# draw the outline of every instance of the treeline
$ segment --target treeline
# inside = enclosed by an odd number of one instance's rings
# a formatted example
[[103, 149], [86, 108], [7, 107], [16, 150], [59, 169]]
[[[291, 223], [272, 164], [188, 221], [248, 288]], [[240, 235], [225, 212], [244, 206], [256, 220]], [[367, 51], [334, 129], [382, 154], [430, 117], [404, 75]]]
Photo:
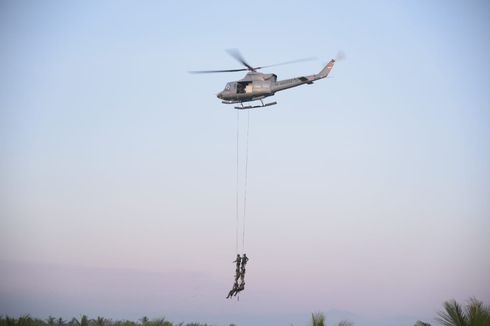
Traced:
[[127, 320], [120, 320], [114, 321], [111, 319], [100, 317], [93, 319], [89, 319], [85, 314], [78, 319], [73, 317], [71, 320], [65, 320], [60, 317], [56, 318], [51, 316], [46, 319], [33, 318], [27, 315], [18, 318], [14, 318], [7, 316], [0, 316], [0, 326], [211, 326], [211, 325], [193, 322], [191, 323], [173, 323], [163, 318], [153, 319], [151, 320], [146, 317], [141, 318], [138, 322]]
[[[163, 318], [150, 320], [149, 318], [143, 317], [137, 322], [127, 320], [115, 321], [101, 317], [94, 319], [90, 319], [85, 315], [81, 316], [80, 319], [74, 318], [68, 321], [61, 318], [50, 317], [45, 319], [32, 318], [28, 315], [17, 318], [13, 318], [6, 316], [0, 316], [0, 326], [211, 326], [211, 325], [193, 322], [194, 323], [173, 323]], [[472, 298], [465, 303], [461, 304], [454, 300], [450, 300], [443, 303], [443, 310], [439, 311], [435, 319], [436, 322], [446, 326], [490, 326], [490, 307], [475, 298]], [[324, 313], [314, 313], [311, 317], [311, 326], [326, 326], [326, 319]], [[343, 320], [336, 325], [339, 326], [354, 326], [353, 322], [347, 320]], [[431, 326], [430, 322], [417, 321], [414, 326]], [[233, 323], [229, 326], [235, 326]]]

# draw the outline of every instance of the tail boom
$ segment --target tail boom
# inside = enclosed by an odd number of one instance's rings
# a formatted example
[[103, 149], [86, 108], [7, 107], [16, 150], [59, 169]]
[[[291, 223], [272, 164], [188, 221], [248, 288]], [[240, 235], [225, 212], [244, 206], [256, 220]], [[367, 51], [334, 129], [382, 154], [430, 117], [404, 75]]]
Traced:
[[303, 76], [295, 78], [285, 80], [277, 81], [272, 90], [272, 93], [290, 88], [295, 87], [306, 84], [311, 84], [315, 81], [321, 79], [326, 78], [329, 74], [333, 67], [335, 63], [334, 58], [317, 74], [307, 76]]

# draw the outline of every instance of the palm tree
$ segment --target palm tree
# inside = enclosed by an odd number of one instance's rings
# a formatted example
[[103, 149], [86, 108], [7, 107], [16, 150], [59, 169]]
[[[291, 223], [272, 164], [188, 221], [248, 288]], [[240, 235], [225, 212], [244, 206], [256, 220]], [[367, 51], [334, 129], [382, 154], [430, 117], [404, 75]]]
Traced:
[[343, 320], [339, 322], [338, 326], [354, 326], [354, 323], [350, 321], [346, 320]]
[[79, 321], [77, 318], [73, 317], [70, 323], [73, 326], [89, 326], [89, 320], [87, 316], [86, 315], [82, 315]]
[[82, 315], [80, 321], [80, 326], [89, 326], [89, 320], [87, 316], [86, 315]]
[[322, 313], [318, 312], [316, 313], [312, 313], [312, 326], [325, 326], [325, 315]]
[[154, 319], [145, 323], [148, 326], [173, 326], [173, 324], [169, 321], [166, 320], [165, 317], [160, 318]]
[[490, 326], [490, 307], [483, 305], [483, 303], [475, 298], [471, 298], [464, 308], [459, 303], [454, 300], [443, 302], [444, 310], [438, 313], [438, 316], [437, 320], [445, 326]]
[[[312, 313], [312, 326], [325, 326], [325, 321], [326, 319], [324, 314], [319, 312], [317, 313]], [[338, 326], [352, 326], [354, 325], [353, 322], [347, 320], [343, 320], [338, 323]]]
[[28, 326], [32, 324], [33, 320], [29, 315], [26, 315], [19, 317], [17, 321], [17, 326]]
[[110, 324], [111, 320], [98, 316], [96, 319], [92, 320], [95, 325], [96, 326], [106, 326]]

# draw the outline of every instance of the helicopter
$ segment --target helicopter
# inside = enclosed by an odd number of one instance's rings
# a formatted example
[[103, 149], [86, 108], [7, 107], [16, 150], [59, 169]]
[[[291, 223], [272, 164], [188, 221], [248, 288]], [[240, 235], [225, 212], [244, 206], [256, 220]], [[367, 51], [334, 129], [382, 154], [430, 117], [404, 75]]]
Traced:
[[[254, 67], [247, 63], [239, 51], [234, 49], [227, 51], [232, 57], [242, 64], [245, 68], [236, 69], [220, 70], [189, 71], [191, 73], [197, 74], [210, 73], [218, 73], [231, 72], [248, 71], [244, 78], [237, 81], [228, 82], [223, 90], [216, 95], [221, 100], [223, 104], [240, 104], [240, 106], [235, 106], [234, 109], [249, 109], [265, 107], [277, 104], [276, 101], [264, 104], [263, 99], [275, 95], [276, 92], [307, 84], [313, 84], [314, 81], [327, 77], [335, 64], [335, 59], [331, 59], [325, 67], [320, 72], [316, 74], [281, 80], [277, 80], [277, 75], [272, 73], [268, 74], [258, 72], [258, 70], [269, 67], [311, 60], [313, 58], [308, 58], [291, 61], [265, 66]], [[250, 105], [244, 106], [243, 102], [261, 101], [261, 105]]]

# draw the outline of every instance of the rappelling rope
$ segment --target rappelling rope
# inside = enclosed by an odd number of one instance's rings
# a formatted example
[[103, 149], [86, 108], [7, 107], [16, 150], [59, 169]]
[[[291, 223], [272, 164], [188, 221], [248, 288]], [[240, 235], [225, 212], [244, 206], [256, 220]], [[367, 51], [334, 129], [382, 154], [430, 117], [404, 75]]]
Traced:
[[245, 172], [244, 193], [243, 215], [242, 240], [242, 252], [245, 253], [245, 223], [246, 217], [247, 195], [248, 173], [248, 151], [249, 139], [250, 117], [250, 111], [247, 111], [247, 120], [246, 139], [245, 160]]
[[237, 149], [236, 156], [236, 233], [236, 237], [235, 241], [236, 247], [236, 253], [234, 254], [238, 254], [238, 247], [239, 239], [238, 241], [239, 229], [239, 133], [240, 125], [239, 116], [239, 112], [237, 109], [237, 121], [236, 142], [236, 151]]

